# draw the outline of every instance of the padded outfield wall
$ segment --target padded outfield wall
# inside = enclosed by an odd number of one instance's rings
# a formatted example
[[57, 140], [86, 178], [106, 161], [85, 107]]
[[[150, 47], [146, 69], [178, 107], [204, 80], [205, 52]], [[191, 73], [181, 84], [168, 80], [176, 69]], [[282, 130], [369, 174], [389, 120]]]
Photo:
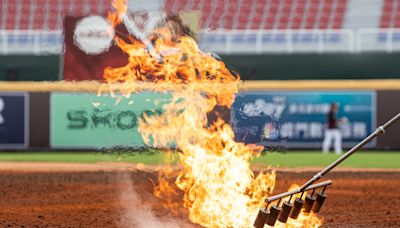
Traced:
[[[222, 56], [228, 67], [239, 72], [244, 80], [264, 80], [256, 83], [258, 91], [281, 90], [285, 84], [265, 80], [279, 80], [302, 79], [306, 80], [319, 79], [366, 79], [377, 78], [382, 79], [391, 78], [400, 79], [400, 66], [399, 62], [400, 54], [385, 54], [330, 54], [256, 55], [236, 55]], [[30, 107], [21, 106], [16, 108], [24, 112], [28, 119], [21, 128], [27, 132], [20, 132], [21, 139], [18, 148], [50, 148], [53, 135], [50, 128], [51, 98], [51, 93], [36, 93], [32, 91], [41, 91], [44, 87], [33, 90], [24, 84], [18, 84], [17, 92], [29, 92], [26, 101]], [[49, 55], [45, 56], [0, 56], [0, 80], [39, 81], [56, 81], [62, 78], [59, 73], [62, 72], [61, 59], [59, 55]], [[366, 90], [375, 94], [376, 113], [372, 126], [382, 123], [399, 111], [400, 107], [397, 103], [400, 99], [400, 88], [388, 88], [382, 86], [377, 88], [373, 86]], [[385, 137], [379, 138], [376, 142], [376, 148], [389, 149], [400, 149], [400, 143], [398, 136], [400, 132], [400, 126], [396, 124]], [[321, 89], [321, 87], [308, 85], [310, 82], [302, 83], [296, 82], [295, 86], [303, 86], [299, 89], [311, 91]], [[355, 91], [348, 81], [343, 83], [330, 90], [340, 90]], [[0, 87], [0, 91], [13, 92], [13, 87], [7, 84]], [[285, 87], [283, 91], [289, 92], [299, 87]], [[269, 85], [265, 89], [262, 85]]]
[[370, 54], [301, 54], [279, 55], [237, 55], [221, 56], [228, 66], [238, 71], [244, 80], [302, 80], [337, 79], [377, 79], [400, 78], [400, 54], [372, 53]]
[[[114, 108], [115, 98], [96, 97], [95, 92], [90, 95], [82, 95], [78, 93], [67, 94], [63, 92], [23, 92], [19, 90], [12, 92], [3, 90], [0, 94], [0, 98], [3, 102], [3, 106], [0, 112], [4, 121], [0, 125], [0, 150], [19, 149], [39, 150], [48, 149], [68, 150], [97, 149], [113, 146], [134, 147], [144, 146], [141, 138], [137, 133], [137, 122], [143, 113], [158, 115], [153, 102], [148, 103], [148, 99], [140, 98], [140, 93], [135, 102], [128, 101], [119, 103], [118, 108]], [[352, 127], [365, 123], [365, 134], [361, 136], [359, 130], [356, 136], [354, 129], [351, 137], [347, 139], [345, 146], [349, 147], [374, 130], [376, 126], [383, 123], [400, 111], [400, 106], [395, 104], [400, 96], [400, 90], [355, 90], [344, 92], [343, 90], [313, 92], [300, 90], [288, 90], [282, 91], [257, 89], [256, 93], [247, 90], [240, 93], [241, 98], [236, 101], [231, 111], [231, 120], [244, 121], [236, 118], [239, 112], [237, 108], [243, 100], [250, 99], [250, 102], [245, 102], [247, 106], [257, 100], [264, 100], [263, 105], [258, 104], [260, 109], [253, 109], [251, 113], [259, 112], [272, 116], [277, 113], [278, 106], [272, 104], [275, 98], [287, 97], [286, 110], [292, 110], [296, 106], [297, 113], [286, 113], [281, 119], [295, 126], [294, 134], [297, 128], [302, 135], [280, 141], [281, 146], [289, 148], [320, 148], [321, 137], [313, 139], [310, 135], [315, 135], [315, 128], [311, 132], [311, 126], [324, 124], [324, 115], [318, 111], [325, 103], [329, 105], [329, 99], [342, 99], [343, 105], [341, 112], [347, 112]], [[379, 137], [369, 148], [386, 149], [400, 149], [400, 142], [398, 138], [400, 131], [400, 124], [395, 124], [383, 137]], [[257, 115], [249, 120], [249, 133], [254, 126], [262, 129], [262, 133], [269, 131], [270, 137], [274, 135], [273, 121], [265, 121], [264, 117]], [[264, 146], [274, 146], [271, 142], [264, 141]], [[307, 96], [308, 99], [297, 101], [300, 96]], [[22, 102], [8, 102], [9, 99], [18, 99]], [[11, 127], [18, 123], [20, 128]], [[309, 131], [301, 128], [310, 126]], [[307, 144], [298, 146], [299, 142]], [[239, 133], [234, 125], [235, 133]], [[12, 135], [6, 132], [12, 130]], [[309, 106], [313, 111], [309, 113]], [[24, 88], [29, 89], [27, 84]], [[315, 104], [311, 108], [310, 104]]]
[[[221, 56], [228, 66], [241, 74], [242, 79], [247, 80], [298, 80], [302, 79], [306, 80], [311, 79], [377, 79], [400, 78], [400, 53], [391, 54], [383, 53], [368, 53], [366, 54], [306, 54], [262, 55], [233, 55]], [[25, 81], [29, 80], [34, 81], [49, 80], [51, 81], [60, 79], [61, 66], [60, 62], [62, 58], [57, 55], [35, 56], [27, 56], [19, 55], [11, 56], [0, 56], [0, 80], [16, 80]]]
[[52, 81], [60, 79], [60, 56], [58, 55], [31, 56], [25, 55], [0, 55], [0, 80], [17, 81], [42, 81], [47, 80]]

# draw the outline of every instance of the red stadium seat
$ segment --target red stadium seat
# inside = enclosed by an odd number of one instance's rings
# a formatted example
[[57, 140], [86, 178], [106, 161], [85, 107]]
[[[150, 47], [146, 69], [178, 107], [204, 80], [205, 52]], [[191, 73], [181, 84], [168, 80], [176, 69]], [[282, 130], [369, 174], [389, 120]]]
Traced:
[[308, 13], [313, 14], [317, 14], [319, 10], [318, 6], [314, 6], [316, 5], [312, 6], [308, 9]]
[[264, 29], [272, 29], [274, 28], [275, 20], [275, 15], [270, 15], [264, 23]]
[[228, 29], [232, 29], [233, 27], [233, 16], [235, 15], [231, 14], [227, 14], [223, 19], [224, 24], [223, 28]]
[[268, 12], [271, 13], [276, 14], [278, 12], [278, 8], [279, 6], [274, 4], [272, 5], [271, 5]]
[[299, 22], [293, 22], [290, 27], [292, 29], [300, 29], [302, 24]]
[[[389, 0], [384, 0], [384, 2], [381, 13], [380, 22], [379, 24], [381, 28], [400, 27], [398, 22], [400, 18], [400, 3], [399, 1]], [[398, 6], [395, 8], [396, 4]]]
[[[299, 29], [306, 28], [327, 28], [332, 27], [341, 28], [345, 11], [347, 0], [248, 0], [244, 1], [234, 0], [163, 0], [163, 10], [167, 13], [178, 13], [183, 10], [199, 10], [201, 15], [200, 20], [200, 26], [205, 29], [208, 25], [212, 29], [262, 29], [285, 28]], [[7, 0], [8, 5], [6, 9], [0, 9], [3, 14], [7, 10], [7, 17], [0, 17], [0, 21], [4, 18], [5, 22], [0, 23], [4, 25], [6, 29], [61, 29], [62, 25], [62, 18], [66, 15], [82, 16], [90, 14], [101, 14], [106, 15], [112, 8], [110, 0], [16, 0]], [[397, 0], [385, 0], [382, 10], [381, 25], [386, 27], [390, 23], [387, 14], [395, 13], [400, 15], [400, 11], [395, 10]], [[21, 4], [21, 9], [17, 10], [16, 3]], [[30, 22], [29, 18], [34, 18]], [[0, 4], [2, 8], [4, 4]]]
[[281, 13], [287, 14], [290, 14], [291, 10], [291, 5], [286, 5], [282, 8]]
[[384, 4], [383, 11], [386, 12], [391, 13], [393, 9], [393, 4]]
[[268, 16], [266, 22], [268, 24], [272, 25], [273, 26], [275, 22], [276, 15], [272, 14], [271, 14], [269, 15]]
[[[5, 29], [33, 29], [56, 30], [61, 29], [62, 23], [62, 19], [65, 15], [82, 16], [90, 14], [106, 14], [111, 8], [111, 1], [107, 0], [82, 0], [78, 1], [64, 0], [53, 1], [45, 0], [8, 0], [7, 3], [8, 4], [7, 9], [1, 10], [2, 14], [4, 14], [4, 10], [7, 10], [7, 17], [5, 23]], [[173, 5], [176, 0], [166, 0], [166, 6]], [[17, 10], [17, 3], [18, 5], [19, 10]]]
[[[400, 21], [395, 21], [392, 27], [396, 28], [400, 28]], [[389, 28], [391, 27], [386, 27]]]
[[380, 27], [383, 28], [390, 28], [390, 21], [381, 21], [380, 23]]
[[279, 17], [279, 21], [278, 28], [281, 29], [286, 29], [288, 27], [288, 23], [289, 21], [287, 16], [285, 15], [283, 16], [280, 18]]
[[319, 21], [320, 23], [324, 23], [328, 24], [330, 19], [330, 14], [328, 13], [326, 14], [324, 14], [320, 15]]
[[325, 22], [321, 21], [320, 22], [318, 26], [319, 29], [328, 29], [328, 23], [326, 20]]
[[250, 28], [251, 29], [256, 30], [261, 29], [260, 27], [262, 20], [262, 18], [260, 17], [254, 17], [252, 20], [252, 22]]
[[390, 23], [392, 17], [391, 14], [383, 14], [381, 18], [381, 22], [389, 22]]

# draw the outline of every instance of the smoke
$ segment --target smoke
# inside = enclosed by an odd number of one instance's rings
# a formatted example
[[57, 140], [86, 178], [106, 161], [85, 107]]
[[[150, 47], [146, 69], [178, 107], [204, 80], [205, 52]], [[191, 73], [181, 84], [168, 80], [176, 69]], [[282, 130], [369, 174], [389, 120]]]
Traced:
[[[122, 184], [122, 187], [119, 193], [119, 203], [122, 208], [122, 213], [118, 222], [118, 227], [126, 227], [149, 228], [157, 228], [161, 227], [166, 228], [174, 228], [187, 227], [188, 224], [183, 224], [183, 222], [177, 221], [170, 218], [162, 217], [156, 217], [153, 211], [151, 204], [142, 200], [139, 193], [135, 191], [134, 187], [134, 183], [129, 173], [121, 173], [119, 176], [119, 180]], [[155, 203], [155, 206], [160, 205]]]

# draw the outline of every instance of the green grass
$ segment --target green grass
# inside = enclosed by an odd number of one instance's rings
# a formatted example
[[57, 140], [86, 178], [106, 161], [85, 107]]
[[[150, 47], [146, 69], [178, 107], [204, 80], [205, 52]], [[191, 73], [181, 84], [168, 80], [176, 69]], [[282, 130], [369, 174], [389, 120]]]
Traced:
[[[95, 152], [4, 152], [0, 153], [0, 162], [12, 161], [15, 162], [61, 162], [86, 163], [107, 162], [124, 162], [150, 164], [163, 164], [165, 159], [164, 154], [153, 150], [149, 152], [143, 153], [115, 154]], [[289, 151], [285, 153], [269, 153], [254, 159], [251, 163], [260, 163], [277, 167], [319, 167], [326, 166], [335, 160], [340, 156], [333, 154], [323, 154], [319, 152], [301, 151]], [[370, 151], [368, 152], [358, 152], [342, 163], [341, 167], [375, 168], [400, 168], [400, 151], [396, 152], [390, 152]]]
[[[333, 153], [327, 154], [323, 154], [319, 152], [295, 151], [297, 152], [287, 152], [286, 154], [272, 153], [257, 158], [252, 161], [256, 163], [271, 164], [272, 166], [287, 167], [320, 167], [328, 165], [340, 157]], [[372, 151], [364, 152], [360, 151], [355, 153], [346, 160], [342, 162], [341, 167], [369, 168], [400, 168], [400, 151], [392, 152], [388, 152]]]
[[95, 152], [17, 152], [19, 153], [8, 152], [4, 153], [0, 153], [0, 162], [7, 162], [5, 161], [14, 162], [50, 162], [85, 163], [108, 162], [129, 162], [133, 163], [154, 164], [163, 164], [163, 154], [159, 152], [145, 153], [115, 154]]

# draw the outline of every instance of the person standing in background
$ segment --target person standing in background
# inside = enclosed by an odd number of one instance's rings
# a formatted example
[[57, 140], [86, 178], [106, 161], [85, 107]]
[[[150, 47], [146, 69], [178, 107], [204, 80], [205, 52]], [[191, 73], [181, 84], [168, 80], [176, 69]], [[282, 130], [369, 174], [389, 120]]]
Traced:
[[336, 116], [338, 109], [338, 104], [334, 103], [331, 103], [329, 113], [328, 111], [327, 118], [327, 128], [325, 131], [325, 136], [322, 147], [323, 151], [323, 153], [328, 153], [331, 146], [332, 141], [334, 138], [334, 145], [335, 153], [337, 154], [341, 154], [342, 152], [342, 136], [340, 130], [338, 126], [339, 122], [345, 122], [347, 118], [343, 118], [339, 120], [338, 120]]

